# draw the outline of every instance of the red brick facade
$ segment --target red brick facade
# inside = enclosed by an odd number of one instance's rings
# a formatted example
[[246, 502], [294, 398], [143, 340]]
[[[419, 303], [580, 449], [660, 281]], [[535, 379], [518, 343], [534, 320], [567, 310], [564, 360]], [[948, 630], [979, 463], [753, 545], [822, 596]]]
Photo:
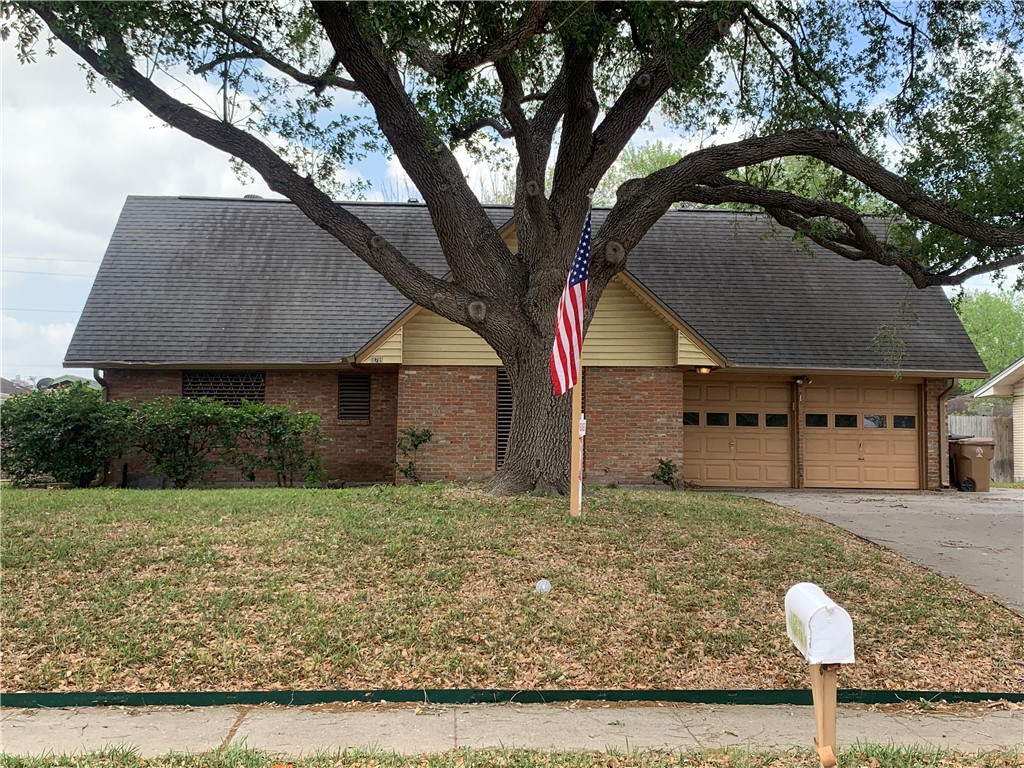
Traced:
[[483, 481], [492, 476], [495, 470], [497, 403], [497, 369], [492, 367], [465, 367], [403, 366], [398, 373], [398, 428], [430, 429], [433, 434], [431, 441], [423, 445], [410, 458], [415, 462], [417, 474], [424, 481], [448, 480], [469, 481]]
[[[338, 372], [333, 370], [267, 370], [266, 375], [266, 403], [319, 413], [327, 440], [320, 448], [327, 480], [336, 485], [404, 480], [395, 470], [395, 441], [400, 428], [431, 429], [434, 438], [411, 456], [421, 480], [486, 481], [495, 473], [497, 397], [497, 370], [492, 367], [405, 366], [397, 369], [376, 369], [371, 372], [370, 420], [344, 421], [338, 419]], [[588, 367], [585, 372], [587, 432], [585, 474], [587, 482], [603, 484], [650, 484], [661, 457], [683, 467], [683, 372], [682, 368]], [[925, 488], [937, 491], [943, 484], [945, 414], [938, 401], [948, 385], [947, 379], [929, 379], [920, 385], [925, 457], [923, 469]], [[110, 398], [136, 400], [182, 395], [182, 371], [109, 369], [104, 374]], [[797, 469], [796, 487], [802, 487], [802, 442], [797, 440], [794, 450]], [[121, 483], [123, 462], [115, 463], [109, 482]], [[140, 460], [130, 460], [129, 474], [145, 471]], [[802, 424], [804, 405], [798, 396], [795, 417]], [[240, 478], [224, 476], [210, 479], [235, 481]]]
[[[319, 413], [326, 440], [319, 448], [328, 482], [335, 483], [391, 482], [395, 476], [393, 463], [397, 404], [397, 374], [394, 370], [374, 371], [371, 378], [370, 405], [371, 419], [361, 421], [340, 421], [338, 417], [338, 372], [333, 370], [268, 370], [266, 374], [265, 402], [269, 405], [285, 405], [294, 409]], [[178, 370], [107, 369], [104, 376], [110, 398], [138, 401], [164, 396], [179, 397], [182, 393], [182, 372]], [[122, 481], [124, 460], [116, 462], [109, 481], [115, 485]], [[140, 457], [132, 457], [128, 462], [128, 474], [144, 472], [144, 466]], [[222, 472], [211, 481], [236, 481], [241, 479]]]
[[948, 448], [946, 444], [946, 405], [943, 396], [952, 382], [946, 379], [927, 379], [922, 387], [923, 424], [925, 435], [925, 489], [930, 490], [938, 490], [948, 483], [948, 473], [945, 469], [945, 464], [948, 459]]
[[652, 474], [659, 468], [658, 458], [670, 459], [679, 467], [683, 467], [683, 371], [679, 368], [621, 367], [586, 367], [585, 372], [585, 386], [587, 430], [585, 450], [585, 481], [604, 485], [653, 483]]

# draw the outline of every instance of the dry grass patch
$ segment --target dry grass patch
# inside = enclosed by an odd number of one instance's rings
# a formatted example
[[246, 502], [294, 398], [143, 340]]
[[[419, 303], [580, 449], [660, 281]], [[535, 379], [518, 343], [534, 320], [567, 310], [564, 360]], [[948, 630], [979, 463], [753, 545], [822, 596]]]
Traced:
[[[563, 501], [537, 498], [494, 499], [469, 488], [429, 486], [338, 491], [287, 490], [169, 491], [3, 491], [3, 686], [6, 691], [465, 688], [806, 688], [805, 667], [785, 637], [781, 600], [795, 581], [814, 580], [849, 609], [855, 621], [858, 663], [841, 672], [842, 687], [1024, 692], [1024, 619], [960, 586], [821, 522], [758, 501], [716, 494], [596, 491], [587, 500], [587, 515], [570, 520]], [[554, 585], [550, 595], [537, 595], [532, 587], [542, 576]]]

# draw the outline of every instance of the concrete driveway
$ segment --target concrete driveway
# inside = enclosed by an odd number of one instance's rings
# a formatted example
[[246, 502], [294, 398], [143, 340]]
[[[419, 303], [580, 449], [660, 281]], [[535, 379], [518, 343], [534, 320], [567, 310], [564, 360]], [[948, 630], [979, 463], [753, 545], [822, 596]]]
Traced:
[[988, 493], [932, 492], [872, 492], [813, 490], [743, 490], [734, 493], [761, 499], [825, 520], [898, 553], [910, 560], [956, 579], [977, 591], [991, 595], [1014, 611], [1024, 615], [1024, 490], [994, 489]]

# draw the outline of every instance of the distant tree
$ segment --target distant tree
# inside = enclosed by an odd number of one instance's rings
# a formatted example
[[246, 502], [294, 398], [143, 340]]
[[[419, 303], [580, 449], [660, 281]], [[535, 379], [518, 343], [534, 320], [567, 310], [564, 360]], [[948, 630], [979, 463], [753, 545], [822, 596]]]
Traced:
[[[968, 291], [953, 300], [953, 304], [966, 330], [991, 375], [997, 373], [1024, 356], [1024, 294], [1009, 290], [997, 292], [983, 291]], [[974, 392], [984, 380], [961, 380], [960, 387], [963, 392]]]
[[[588, 209], [588, 191], [597, 188], [640, 129], [656, 118], [683, 136], [712, 137], [700, 148], [618, 186], [613, 207], [594, 235], [585, 327], [609, 281], [626, 267], [630, 252], [671, 205], [753, 205], [803, 237], [842, 256], [899, 266], [918, 287], [961, 284], [970, 277], [1024, 262], [1024, 143], [1020, 130], [1024, 101], [1024, 3], [1007, 0], [891, 2], [887, 0], [676, 0], [669, 2], [313, 2], [180, 0], [159, 2], [25, 2], [3, 3], [5, 38], [13, 37], [22, 61], [32, 61], [39, 40], [64, 42], [92, 71], [173, 127], [238, 159], [379, 273], [409, 300], [481, 335], [501, 358], [512, 385], [512, 418], [506, 459], [491, 488], [501, 493], [568, 487], [570, 398], [554, 398], [548, 372], [556, 306]], [[332, 201], [341, 167], [377, 149], [395, 155], [430, 210], [451, 278], [426, 273], [350, 211]], [[497, 139], [512, 142], [515, 160], [514, 214], [519, 250], [514, 259], [482, 206], [452, 152], [461, 146], [484, 158]], [[812, 195], [772, 183], [772, 174], [741, 176], [748, 169], [789, 157], [811, 158], [883, 204], [895, 224], [886, 237], [867, 225], [856, 197]], [[191, 76], [211, 78], [222, 91], [214, 109], [166, 87]], [[727, 130], [737, 139], [717, 140]]]

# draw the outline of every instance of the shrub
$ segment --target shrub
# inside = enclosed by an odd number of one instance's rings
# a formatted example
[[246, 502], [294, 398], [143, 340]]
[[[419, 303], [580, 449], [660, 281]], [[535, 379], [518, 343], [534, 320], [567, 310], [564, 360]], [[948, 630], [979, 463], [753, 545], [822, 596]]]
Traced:
[[292, 486], [297, 475], [308, 484], [321, 483], [323, 476], [322, 460], [315, 452], [315, 445], [323, 442], [325, 438], [320, 427], [321, 419], [318, 415], [306, 412], [293, 412], [285, 407], [246, 403], [234, 410], [237, 438], [230, 460], [249, 480], [254, 480], [257, 472], [268, 470], [274, 472], [278, 486]]
[[652, 479], [662, 482], [673, 490], [677, 490], [679, 482], [677, 475], [678, 470], [676, 464], [669, 459], [659, 458], [659, 466], [656, 472], [651, 475]]
[[14, 396], [5, 401], [0, 412], [0, 448], [5, 472], [18, 484], [46, 478], [78, 487], [88, 486], [104, 471], [109, 460], [123, 452], [130, 407], [124, 402], [103, 400], [102, 393], [83, 382], [75, 382], [61, 388]]
[[173, 398], [163, 397], [139, 404], [133, 420], [133, 436], [135, 445], [147, 455], [151, 469], [169, 478], [176, 488], [182, 488], [203, 478], [237, 450], [238, 422], [232, 408], [213, 398]]
[[416, 469], [415, 463], [410, 457], [419, 447], [432, 439], [432, 431], [428, 429], [418, 430], [412, 427], [406, 427], [400, 430], [402, 436], [396, 440], [397, 449], [407, 461], [403, 463], [395, 461], [396, 466], [403, 476], [415, 483], [421, 482]]

